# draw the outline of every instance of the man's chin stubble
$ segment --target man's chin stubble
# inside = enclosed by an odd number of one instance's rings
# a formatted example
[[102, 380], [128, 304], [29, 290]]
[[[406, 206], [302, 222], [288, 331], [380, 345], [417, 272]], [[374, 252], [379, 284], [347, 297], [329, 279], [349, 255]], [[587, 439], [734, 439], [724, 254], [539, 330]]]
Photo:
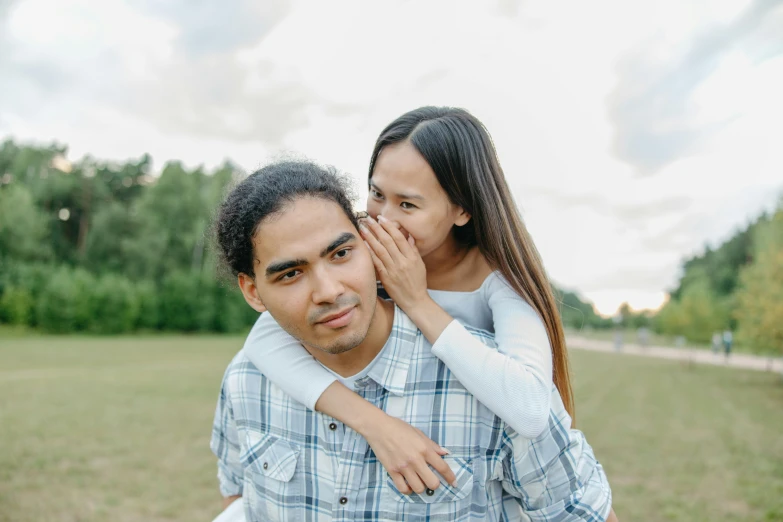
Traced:
[[352, 350], [358, 346], [366, 339], [372, 324], [375, 319], [375, 314], [377, 311], [377, 300], [373, 300], [371, 319], [367, 326], [366, 331], [362, 334], [355, 334], [348, 339], [326, 347], [314, 346], [318, 350], [328, 354], [335, 355], [343, 354]]

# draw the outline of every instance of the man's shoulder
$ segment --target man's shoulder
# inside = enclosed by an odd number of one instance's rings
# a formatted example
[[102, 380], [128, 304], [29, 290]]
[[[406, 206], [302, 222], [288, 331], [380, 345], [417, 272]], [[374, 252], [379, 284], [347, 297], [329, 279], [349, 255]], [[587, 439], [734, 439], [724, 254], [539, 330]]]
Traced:
[[245, 346], [235, 354], [228, 365], [227, 372], [246, 371], [253, 371], [260, 373], [256, 366], [251, 361], [247, 355]]
[[246, 354], [245, 347], [237, 352], [228, 365], [223, 377], [224, 387], [228, 390], [236, 390], [240, 388], [245, 389], [249, 380], [255, 382], [259, 386], [263, 385], [266, 378], [257, 368]]

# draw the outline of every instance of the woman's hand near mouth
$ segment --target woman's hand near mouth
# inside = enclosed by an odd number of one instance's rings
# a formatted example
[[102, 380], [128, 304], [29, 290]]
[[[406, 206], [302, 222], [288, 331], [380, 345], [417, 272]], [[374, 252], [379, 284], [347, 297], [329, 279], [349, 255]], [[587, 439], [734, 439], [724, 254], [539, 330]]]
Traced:
[[427, 291], [426, 267], [412, 236], [404, 237], [399, 225], [380, 216], [377, 222], [369, 216], [360, 220], [360, 233], [370, 249], [371, 256], [380, 280], [390, 297], [414, 322], [433, 345], [448, 324], [454, 319], [432, 299]]

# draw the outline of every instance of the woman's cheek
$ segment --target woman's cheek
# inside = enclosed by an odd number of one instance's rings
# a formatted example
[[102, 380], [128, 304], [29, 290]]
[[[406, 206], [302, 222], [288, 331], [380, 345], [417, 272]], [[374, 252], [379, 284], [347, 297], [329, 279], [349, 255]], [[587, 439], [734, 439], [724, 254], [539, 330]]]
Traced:
[[367, 213], [373, 218], [377, 220], [378, 215], [381, 213], [382, 209], [380, 204], [370, 197], [368, 197], [366, 208]]
[[420, 251], [422, 247], [426, 246], [427, 240], [426, 236], [419, 233], [421, 227], [417, 227], [415, 223], [408, 224], [400, 221], [401, 229], [407, 240], [408, 236], [412, 236], [414, 240], [417, 247], [418, 247]]

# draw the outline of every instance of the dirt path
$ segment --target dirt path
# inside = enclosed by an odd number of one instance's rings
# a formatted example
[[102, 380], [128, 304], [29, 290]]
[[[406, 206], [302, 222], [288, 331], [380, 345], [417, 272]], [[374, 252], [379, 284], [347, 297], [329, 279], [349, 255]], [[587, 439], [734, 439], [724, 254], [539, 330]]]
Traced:
[[723, 354], [713, 354], [710, 350], [680, 348], [657, 346], [652, 345], [645, 348], [633, 343], [624, 343], [620, 351], [616, 350], [613, 341], [589, 339], [578, 336], [567, 336], [567, 343], [570, 348], [612, 353], [662, 358], [677, 360], [690, 360], [696, 363], [763, 371], [770, 371], [783, 372], [783, 360], [779, 358], [773, 360], [763, 357], [740, 353], [732, 353], [727, 361]]

